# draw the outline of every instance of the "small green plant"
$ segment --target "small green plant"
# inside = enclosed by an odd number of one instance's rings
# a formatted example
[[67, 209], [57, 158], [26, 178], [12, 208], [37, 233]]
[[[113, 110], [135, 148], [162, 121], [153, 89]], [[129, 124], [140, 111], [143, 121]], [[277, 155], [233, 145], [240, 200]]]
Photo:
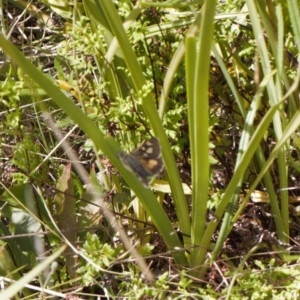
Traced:
[[[113, 247], [108, 244], [101, 244], [101, 243], [97, 235], [93, 234], [87, 233], [86, 240], [84, 244], [83, 243], [83, 248], [84, 254], [88, 256], [92, 261], [102, 269], [106, 269], [110, 267], [110, 266], [117, 258], [121, 251], [121, 247]], [[101, 281], [101, 276], [98, 269], [97, 271], [95, 268], [84, 261], [82, 261], [81, 265], [82, 266], [78, 268], [77, 273], [82, 276], [82, 280], [83, 284], [87, 285], [95, 282], [95, 278], [99, 279], [99, 275]]]

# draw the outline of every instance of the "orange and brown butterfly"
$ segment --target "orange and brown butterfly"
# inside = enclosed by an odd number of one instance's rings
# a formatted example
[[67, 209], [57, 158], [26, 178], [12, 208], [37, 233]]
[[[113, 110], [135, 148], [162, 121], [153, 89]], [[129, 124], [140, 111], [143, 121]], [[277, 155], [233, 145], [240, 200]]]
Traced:
[[131, 152], [129, 154], [122, 151], [118, 153], [119, 158], [125, 167], [130, 171], [136, 175], [138, 179], [142, 182], [145, 187], [149, 187], [149, 183], [151, 178], [157, 176], [163, 167], [163, 163], [161, 155], [161, 149], [159, 141], [156, 137], [153, 137], [148, 140], [142, 143], [142, 145], [135, 149]]

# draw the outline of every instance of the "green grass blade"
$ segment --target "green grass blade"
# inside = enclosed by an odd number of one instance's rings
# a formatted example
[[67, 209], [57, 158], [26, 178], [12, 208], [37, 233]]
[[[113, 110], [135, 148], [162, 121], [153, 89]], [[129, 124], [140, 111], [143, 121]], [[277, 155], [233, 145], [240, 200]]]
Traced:
[[[213, 39], [214, 17], [216, 1], [206, 1], [203, 7], [200, 29], [200, 37], [196, 45], [193, 37], [187, 39], [187, 45], [188, 49], [187, 65], [189, 69], [187, 70], [188, 92], [189, 128], [191, 149], [192, 179], [193, 192], [192, 197], [192, 226], [191, 231], [192, 245], [200, 245], [201, 240], [205, 229], [207, 208], [209, 177], [209, 119], [208, 96], [208, 91], [209, 73], [211, 44]], [[199, 265], [199, 249], [196, 247], [191, 250], [191, 256], [190, 263], [192, 266]], [[194, 59], [195, 61], [195, 67], [192, 66], [192, 55], [196, 55]]]
[[136, 57], [135, 53], [134, 53], [122, 24], [121, 20], [115, 9], [114, 4], [110, 1], [106, 0], [101, 2], [96, 1], [97, 5], [105, 12], [106, 19], [109, 24], [110, 29], [116, 38], [122, 51], [126, 64], [131, 76], [136, 92], [141, 95], [142, 105], [144, 112], [148, 119], [155, 134], [159, 138], [162, 148], [162, 153], [164, 161], [169, 177], [172, 191], [175, 202], [176, 210], [178, 216], [180, 228], [184, 234], [185, 243], [189, 245], [190, 222], [187, 204], [177, 166], [161, 121], [155, 106], [153, 97], [149, 94], [143, 95], [143, 90], [146, 85], [146, 81]]

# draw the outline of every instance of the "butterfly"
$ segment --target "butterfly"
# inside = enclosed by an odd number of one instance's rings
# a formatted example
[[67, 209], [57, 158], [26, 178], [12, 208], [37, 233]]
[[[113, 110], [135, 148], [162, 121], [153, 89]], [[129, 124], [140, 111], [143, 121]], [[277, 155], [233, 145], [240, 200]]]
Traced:
[[147, 140], [140, 146], [128, 154], [128, 153], [122, 151], [118, 153], [118, 157], [126, 168], [130, 171], [135, 174], [138, 179], [142, 182], [145, 187], [149, 187], [150, 178], [158, 175], [161, 170], [163, 166], [163, 161], [162, 161], [160, 144], [158, 138], [153, 137]]

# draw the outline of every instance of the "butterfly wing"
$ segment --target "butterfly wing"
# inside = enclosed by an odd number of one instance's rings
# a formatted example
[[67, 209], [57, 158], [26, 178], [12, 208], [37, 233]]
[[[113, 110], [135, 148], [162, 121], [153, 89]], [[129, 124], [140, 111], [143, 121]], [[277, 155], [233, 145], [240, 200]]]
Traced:
[[151, 177], [151, 172], [148, 172], [147, 168], [145, 168], [144, 164], [136, 157], [130, 154], [128, 154], [124, 152], [119, 152], [119, 157], [126, 169], [127, 169], [136, 175], [138, 179], [142, 182], [145, 187], [149, 187], [149, 177]]
[[161, 157], [161, 150], [160, 146], [159, 141], [157, 138], [153, 137], [151, 139], [147, 140], [139, 147], [134, 150], [129, 154], [131, 154], [135, 156], [146, 158], [147, 157], [153, 158], [157, 158]]
[[155, 176], [159, 173], [163, 166], [163, 162], [161, 156], [161, 152], [160, 145], [158, 139], [154, 137], [148, 140], [147, 140], [139, 147], [134, 150], [129, 154], [122, 152], [119, 153], [119, 157], [125, 167], [137, 176], [142, 183], [145, 187], [149, 187], [149, 182], [150, 178]]

